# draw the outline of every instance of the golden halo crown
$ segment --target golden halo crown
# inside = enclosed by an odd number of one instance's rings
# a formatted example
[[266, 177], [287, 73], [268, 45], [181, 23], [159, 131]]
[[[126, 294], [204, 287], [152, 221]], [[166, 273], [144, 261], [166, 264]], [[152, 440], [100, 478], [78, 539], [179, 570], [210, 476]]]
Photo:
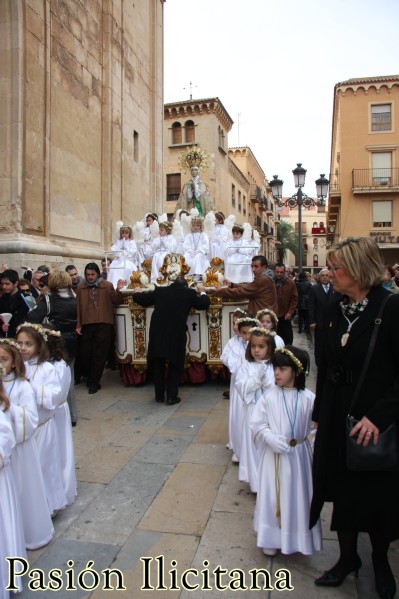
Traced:
[[184, 172], [189, 170], [195, 166], [202, 170], [209, 168], [211, 164], [211, 159], [208, 153], [205, 149], [195, 145], [188, 148], [183, 152], [181, 154], [178, 161], [179, 165]]

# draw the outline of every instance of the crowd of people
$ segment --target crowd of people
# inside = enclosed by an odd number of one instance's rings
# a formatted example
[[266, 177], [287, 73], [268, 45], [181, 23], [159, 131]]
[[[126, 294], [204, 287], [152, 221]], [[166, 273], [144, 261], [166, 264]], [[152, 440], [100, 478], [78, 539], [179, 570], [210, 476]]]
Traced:
[[[327, 266], [314, 282], [305, 272], [294, 276], [282, 262], [270, 268], [265, 257], [256, 253], [257, 247], [232, 223], [230, 238], [221, 213], [206, 216], [213, 220], [214, 237], [203, 232], [203, 220], [195, 215], [179, 214], [179, 223], [189, 223], [191, 232], [169, 238], [174, 225], [162, 220], [154, 237], [156, 214], [146, 215], [145, 237], [133, 241], [131, 228], [120, 225], [120, 238], [112, 247], [114, 262], [105, 256], [100, 267], [94, 262], [87, 263], [82, 278], [73, 264], [52, 271], [44, 264], [20, 278], [16, 270], [4, 268], [1, 274], [0, 398], [0, 584], [7, 579], [5, 556], [26, 556], [26, 551], [47, 545], [54, 533], [52, 518], [76, 499], [76, 484], [72, 429], [77, 422], [75, 385], [86, 379], [89, 394], [97, 393], [105, 365], [114, 359], [114, 307], [122, 302], [129, 275], [151, 258], [155, 281], [165, 253], [181, 250], [198, 285], [191, 290], [182, 276], [170, 286], [140, 293], [135, 289], [135, 301], [142, 306], [153, 305], [148, 360], [152, 368], [156, 402], [179, 403], [178, 387], [184, 364], [187, 315], [191, 309], [204, 310], [209, 307], [209, 295], [248, 300], [248, 311], [236, 310], [232, 316], [233, 335], [222, 352], [221, 360], [230, 373], [228, 446], [238, 467], [238, 475], [257, 496], [254, 517], [257, 544], [266, 555], [301, 553], [309, 555], [322, 549], [320, 514], [324, 501], [333, 501], [332, 529], [337, 531], [340, 549], [339, 561], [315, 581], [318, 586], [339, 586], [349, 574], [362, 567], [357, 551], [358, 531], [370, 534], [376, 589], [382, 598], [393, 597], [397, 589], [387, 557], [390, 541], [399, 538], [398, 499], [398, 472], [353, 472], [346, 466], [346, 419], [376, 320], [380, 326], [375, 348], [354, 415], [357, 423], [350, 434], [358, 436], [361, 445], [378, 444], [379, 435], [399, 417], [399, 351], [396, 334], [399, 315], [399, 264], [390, 269], [383, 264], [377, 244], [368, 238], [348, 238], [327, 252]], [[310, 355], [293, 345], [292, 319], [298, 314], [298, 332], [315, 332], [314, 352], [318, 371], [316, 395], [305, 387]], [[213, 256], [228, 262], [233, 255], [222, 289], [208, 290], [200, 282]], [[391, 296], [382, 318], [376, 316], [386, 295]]]

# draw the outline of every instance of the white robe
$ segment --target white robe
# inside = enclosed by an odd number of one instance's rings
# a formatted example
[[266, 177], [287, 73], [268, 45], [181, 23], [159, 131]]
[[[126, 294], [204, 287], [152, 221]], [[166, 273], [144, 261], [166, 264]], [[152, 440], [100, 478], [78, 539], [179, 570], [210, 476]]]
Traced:
[[235, 385], [243, 403], [243, 418], [241, 436], [240, 458], [239, 471], [239, 480], [249, 483], [252, 492], [257, 494], [258, 486], [259, 452], [252, 439], [250, 425], [256, 405], [260, 398], [267, 388], [274, 385], [274, 372], [271, 364], [263, 362], [250, 362], [243, 360], [237, 373]]
[[242, 361], [245, 357], [246, 344], [239, 335], [235, 335], [228, 342], [223, 350], [221, 358], [223, 363], [228, 367], [231, 374], [229, 404], [229, 438], [228, 445], [238, 459], [240, 458], [241, 440], [241, 433], [243, 417], [243, 406], [242, 401], [238, 393], [235, 385], [236, 373]]
[[210, 245], [210, 253], [209, 257], [211, 259], [216, 257], [225, 260], [225, 246], [227, 239], [228, 235], [228, 231], [224, 224], [216, 224], [214, 229], [214, 233], [211, 240]]
[[64, 489], [68, 505], [73, 503], [77, 494], [77, 484], [75, 470], [75, 460], [70, 412], [67, 400], [69, 388], [71, 380], [71, 370], [64, 360], [52, 362], [59, 378], [60, 384], [60, 394], [59, 403], [54, 416], [58, 434], [58, 439], [60, 452], [61, 466]]
[[111, 251], [116, 253], [118, 257], [114, 259], [110, 265], [108, 272], [107, 281], [112, 283], [115, 289], [117, 288], [118, 279], [127, 280], [128, 285], [130, 281], [130, 275], [137, 270], [137, 261], [138, 255], [137, 246], [134, 240], [119, 239], [111, 246]]
[[231, 239], [225, 244], [225, 278], [234, 283], [252, 282], [253, 278], [253, 275], [251, 267], [251, 260], [253, 253], [253, 247], [251, 247], [249, 242], [242, 238], [237, 240]]
[[33, 437], [38, 425], [38, 415], [33, 388], [28, 381], [18, 378], [7, 380], [6, 376], [3, 380], [4, 388], [11, 402], [10, 409], [11, 422], [16, 441], [11, 457], [11, 465], [20, 501], [23, 526], [26, 548], [33, 550], [48, 544], [54, 535], [54, 530], [48, 505], [38, 450]]
[[[5, 589], [8, 583], [8, 567], [5, 558], [15, 556], [27, 559], [24, 538], [20, 504], [13, 474], [10, 462], [10, 457], [15, 444], [15, 439], [11, 424], [9, 412], [4, 412], [0, 407], [0, 591], [2, 599], [8, 599], [9, 593]], [[22, 583], [19, 578], [17, 585], [22, 592]]]
[[146, 226], [144, 230], [144, 242], [139, 245], [138, 253], [139, 251], [139, 270], [141, 270], [141, 263], [147, 259], [152, 258], [153, 254], [153, 241], [150, 226]]
[[33, 436], [37, 445], [50, 514], [67, 506], [67, 500], [64, 490], [57, 430], [54, 419], [54, 413], [58, 405], [60, 393], [60, 385], [56, 371], [52, 364], [48, 362], [37, 364], [36, 357], [24, 363], [26, 367], [26, 375], [34, 390], [39, 419], [39, 425]]
[[[257, 404], [254, 412], [251, 428], [255, 442], [260, 452], [258, 491], [254, 517], [254, 527], [257, 534], [257, 546], [264, 548], [281, 548], [281, 553], [288, 554], [299, 552], [308, 555], [322, 549], [322, 542], [320, 521], [310, 531], [308, 526], [310, 506], [313, 491], [312, 484], [312, 449], [308, 436], [311, 432], [311, 417], [315, 395], [307, 389], [300, 391], [275, 386], [264, 394]], [[299, 443], [294, 447], [290, 447], [287, 453], [275, 454], [263, 437], [263, 431], [270, 431], [275, 434], [284, 436], [288, 443], [293, 436]], [[280, 483], [280, 502], [281, 518], [276, 517], [277, 493], [275, 484]], [[286, 404], [283, 399], [283, 390]]]
[[203, 275], [210, 265], [208, 258], [207, 258], [209, 250], [209, 239], [205, 232], [192, 232], [185, 237], [184, 242], [184, 255], [186, 263], [190, 268], [189, 275]]
[[176, 240], [171, 234], [164, 236], [160, 236], [155, 239], [153, 243], [153, 253], [151, 275], [151, 282], [155, 282], [160, 275], [160, 269], [163, 265], [164, 259], [167, 254], [174, 253], [177, 251], [177, 244]]

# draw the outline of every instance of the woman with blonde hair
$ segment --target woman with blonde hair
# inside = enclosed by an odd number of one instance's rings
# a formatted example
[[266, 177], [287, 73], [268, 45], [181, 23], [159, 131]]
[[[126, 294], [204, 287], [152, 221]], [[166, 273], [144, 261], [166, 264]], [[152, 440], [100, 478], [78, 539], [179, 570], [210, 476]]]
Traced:
[[[368, 533], [371, 542], [375, 584], [380, 597], [387, 599], [395, 595], [396, 585], [388, 560], [389, 543], [399, 538], [399, 470], [355, 470], [347, 459], [350, 455], [347, 449], [347, 437], [357, 437], [357, 444], [378, 446], [380, 434], [399, 419], [399, 296], [392, 294], [381, 286], [385, 275], [381, 252], [374, 240], [366, 237], [348, 237], [327, 252], [327, 262], [334, 290], [343, 295], [327, 306], [325, 318], [326, 326], [318, 375], [313, 420], [318, 423], [313, 464], [314, 490], [310, 518], [310, 528], [316, 524], [325, 500], [333, 503], [331, 529], [337, 531], [340, 553], [339, 561], [314, 582], [319, 586], [338, 587], [351, 572], [357, 573], [362, 563], [357, 551], [358, 532]], [[363, 368], [376, 324], [378, 332], [367, 369]], [[346, 428], [347, 416], [350, 412], [357, 422], [349, 434]], [[365, 468], [369, 458], [365, 456]]]

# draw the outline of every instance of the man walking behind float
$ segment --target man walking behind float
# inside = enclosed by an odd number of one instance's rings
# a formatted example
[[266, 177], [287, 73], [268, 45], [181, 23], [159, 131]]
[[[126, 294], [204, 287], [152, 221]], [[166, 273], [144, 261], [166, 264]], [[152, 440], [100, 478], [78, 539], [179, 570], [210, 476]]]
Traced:
[[[191, 309], [206, 310], [210, 304], [210, 300], [204, 292], [196, 291], [187, 287], [187, 281], [183, 278], [178, 278], [175, 282], [166, 287], [156, 287], [154, 291], [144, 292], [135, 292], [133, 301], [144, 307], [155, 306], [151, 319], [149, 334], [149, 341], [147, 358], [152, 370], [155, 392], [155, 398], [157, 402], [164, 402], [166, 388], [166, 405], [174, 405], [181, 401], [178, 395], [178, 387], [184, 368], [186, 345], [187, 318]], [[168, 363], [168, 375], [165, 383], [166, 363]]]
[[293, 339], [292, 319], [296, 310], [298, 303], [298, 291], [295, 282], [286, 275], [286, 266], [282, 263], [275, 264], [274, 273], [278, 307], [277, 312], [278, 319], [277, 334], [282, 337], [286, 345], [292, 345]]
[[123, 302], [123, 295], [118, 291], [126, 285], [126, 281], [118, 280], [116, 291], [110, 282], [103, 280], [100, 276], [100, 269], [96, 263], [90, 263], [86, 265], [84, 273], [86, 279], [77, 287], [77, 332], [80, 337], [78, 347], [77, 362], [75, 368], [75, 383], [80, 382], [81, 375], [87, 375], [88, 379], [89, 394], [94, 394], [101, 388], [100, 381], [107, 359], [112, 339], [114, 324], [114, 306]]

